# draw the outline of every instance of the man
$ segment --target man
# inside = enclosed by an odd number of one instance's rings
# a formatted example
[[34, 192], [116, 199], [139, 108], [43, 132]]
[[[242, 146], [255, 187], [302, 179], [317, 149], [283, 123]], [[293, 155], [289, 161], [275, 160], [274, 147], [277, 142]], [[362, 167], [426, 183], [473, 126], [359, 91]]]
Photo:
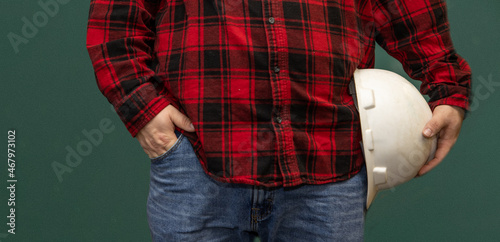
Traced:
[[375, 42], [400, 61], [411, 77], [422, 81], [421, 92], [430, 96], [433, 117], [423, 130], [423, 136], [430, 137], [439, 134], [438, 149], [435, 158], [420, 170], [419, 175], [424, 174], [440, 163], [456, 141], [469, 100], [470, 86], [470, 70], [467, 64], [454, 50], [450, 38], [444, 1], [438, 0], [352, 0], [340, 1], [284, 0], [280, 1], [258, 0], [231, 1], [227, 0], [146, 0], [124, 1], [92, 0], [88, 28], [87, 47], [94, 66], [99, 88], [113, 105], [131, 134], [137, 139], [152, 162], [148, 214], [153, 241], [251, 241], [256, 234], [264, 241], [315, 241], [362, 240], [366, 185], [366, 178], [360, 144], [361, 139], [359, 117], [347, 88], [356, 68], [373, 68]]

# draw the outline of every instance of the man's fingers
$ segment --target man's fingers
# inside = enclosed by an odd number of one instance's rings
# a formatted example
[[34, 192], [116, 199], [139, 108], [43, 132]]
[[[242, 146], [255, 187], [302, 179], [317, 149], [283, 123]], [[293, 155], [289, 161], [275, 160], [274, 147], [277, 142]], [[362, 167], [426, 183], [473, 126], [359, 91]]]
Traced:
[[169, 148], [173, 146], [177, 140], [177, 137], [174, 131], [176, 126], [186, 131], [191, 132], [195, 131], [190, 119], [179, 111], [172, 105], [169, 105], [159, 113], [145, 126], [139, 131], [136, 137], [147, 155], [151, 158], [154, 158], [159, 156], [166, 152]]
[[438, 134], [439, 134], [437, 148], [434, 158], [421, 168], [418, 174], [418, 176], [422, 175], [431, 170], [443, 161], [455, 143], [458, 137], [464, 116], [464, 111], [462, 108], [445, 105], [440, 105], [435, 108], [431, 119], [425, 126], [422, 132], [423, 132], [424, 137], [431, 138]]
[[[431, 170], [439, 164], [444, 158], [451, 148], [451, 147], [444, 143], [443, 142], [442, 137], [439, 137], [437, 147], [434, 158], [425, 164], [419, 171], [417, 176], [425, 175], [424, 174]], [[444, 118], [443, 120], [442, 115], [439, 115], [439, 112], [435, 112], [432, 117], [427, 123], [424, 128], [422, 132], [424, 137], [430, 138], [441, 132], [441, 131], [445, 125]]]
[[434, 168], [443, 161], [443, 160], [452, 148], [454, 142], [452, 142], [449, 140], [439, 140], [438, 145], [434, 158], [422, 167], [418, 173], [418, 177], [419, 176], [423, 175]]
[[157, 152], [155, 150], [153, 147], [155, 147], [150, 143], [152, 142], [141, 134], [140, 133], [137, 137], [137, 139], [139, 142], [144, 151], [148, 156], [150, 158], [156, 157]]
[[176, 140], [172, 139], [166, 143], [159, 143], [155, 142], [155, 143], [148, 142], [143, 145], [142, 144], [140, 141], [142, 147], [144, 151], [149, 157], [149, 158], [153, 158], [157, 157], [166, 152], [169, 148], [175, 144]]
[[437, 134], [443, 128], [445, 124], [439, 114], [432, 116], [431, 120], [428, 121], [423, 130], [423, 135], [428, 138], [430, 138]]
[[150, 158], [154, 156], [154, 152], [149, 148], [150, 146], [148, 141], [146, 141], [144, 137], [138, 135], [137, 137], [136, 137], [144, 151]]
[[183, 114], [174, 107], [173, 106], [169, 106], [166, 108], [171, 108], [169, 115], [172, 122], [175, 126], [180, 128], [188, 132], [193, 132], [196, 130], [195, 129], [191, 121], [187, 116]]
[[149, 153], [148, 156], [151, 158], [157, 157], [166, 152], [169, 148], [173, 146], [177, 140], [177, 138], [174, 132], [170, 132], [168, 133], [159, 133], [146, 140], [149, 142], [146, 142]]

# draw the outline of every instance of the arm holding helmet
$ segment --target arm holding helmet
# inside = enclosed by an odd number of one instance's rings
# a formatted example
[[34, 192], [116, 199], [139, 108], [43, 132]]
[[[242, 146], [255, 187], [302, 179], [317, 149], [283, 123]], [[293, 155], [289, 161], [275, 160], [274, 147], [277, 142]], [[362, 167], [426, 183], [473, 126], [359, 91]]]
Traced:
[[465, 113], [469, 106], [471, 83], [471, 69], [465, 60], [457, 54], [452, 44], [445, 3], [441, 0], [420, 0], [416, 1], [394, 0], [381, 3], [377, 1], [373, 4], [374, 20], [377, 31], [376, 40], [389, 54], [401, 62], [405, 71], [411, 78], [422, 81], [420, 89], [421, 93], [430, 96], [429, 104], [433, 112], [433, 116], [422, 131], [423, 135], [428, 138], [438, 135], [438, 145], [435, 157], [420, 169], [418, 175], [423, 175], [438, 165], [448, 153], [457, 140]]

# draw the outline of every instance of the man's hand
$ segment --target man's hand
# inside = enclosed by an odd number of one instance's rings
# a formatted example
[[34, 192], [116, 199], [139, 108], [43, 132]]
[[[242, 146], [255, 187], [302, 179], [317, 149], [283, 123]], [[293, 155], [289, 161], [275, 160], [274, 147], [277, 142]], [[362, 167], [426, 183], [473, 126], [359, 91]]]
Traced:
[[462, 108], [446, 105], [439, 105], [434, 109], [432, 119], [428, 122], [424, 128], [423, 133], [424, 136], [429, 138], [439, 134], [437, 144], [436, 156], [420, 169], [418, 176], [420, 176], [426, 173], [438, 165], [443, 160], [457, 140], [463, 121], [465, 112]]
[[147, 155], [151, 158], [157, 157], [164, 153], [173, 146], [177, 139], [177, 138], [174, 132], [176, 126], [188, 132], [194, 132], [194, 127], [189, 118], [176, 109], [173, 105], [169, 105], [159, 113], [147, 124], [140, 130], [136, 136], [137, 139]]

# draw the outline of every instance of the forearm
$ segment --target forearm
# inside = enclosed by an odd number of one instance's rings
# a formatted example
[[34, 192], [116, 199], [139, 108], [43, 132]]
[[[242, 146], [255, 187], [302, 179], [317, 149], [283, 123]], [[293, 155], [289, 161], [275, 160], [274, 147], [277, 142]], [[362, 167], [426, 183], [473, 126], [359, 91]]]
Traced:
[[432, 109], [439, 105], [450, 105], [468, 109], [471, 87], [471, 71], [469, 65], [461, 56], [457, 54], [452, 44], [445, 2], [440, 0], [421, 0], [417, 1], [389, 1], [384, 5], [377, 5], [374, 16], [390, 16], [390, 18], [379, 17], [375, 19], [378, 33], [377, 41], [389, 54], [397, 59], [402, 63], [405, 70], [411, 78], [422, 81], [421, 90], [423, 94], [429, 95], [430, 99], [429, 103]]
[[163, 85], [160, 79], [155, 75], [154, 66], [151, 65], [153, 56], [155, 38], [154, 27], [154, 16], [158, 6], [143, 0], [139, 1], [119, 2], [114, 1], [92, 0], [90, 9], [87, 33], [87, 47], [95, 72], [98, 88], [113, 106], [131, 134], [135, 137], [136, 133], [171, 102], [163, 94]]

